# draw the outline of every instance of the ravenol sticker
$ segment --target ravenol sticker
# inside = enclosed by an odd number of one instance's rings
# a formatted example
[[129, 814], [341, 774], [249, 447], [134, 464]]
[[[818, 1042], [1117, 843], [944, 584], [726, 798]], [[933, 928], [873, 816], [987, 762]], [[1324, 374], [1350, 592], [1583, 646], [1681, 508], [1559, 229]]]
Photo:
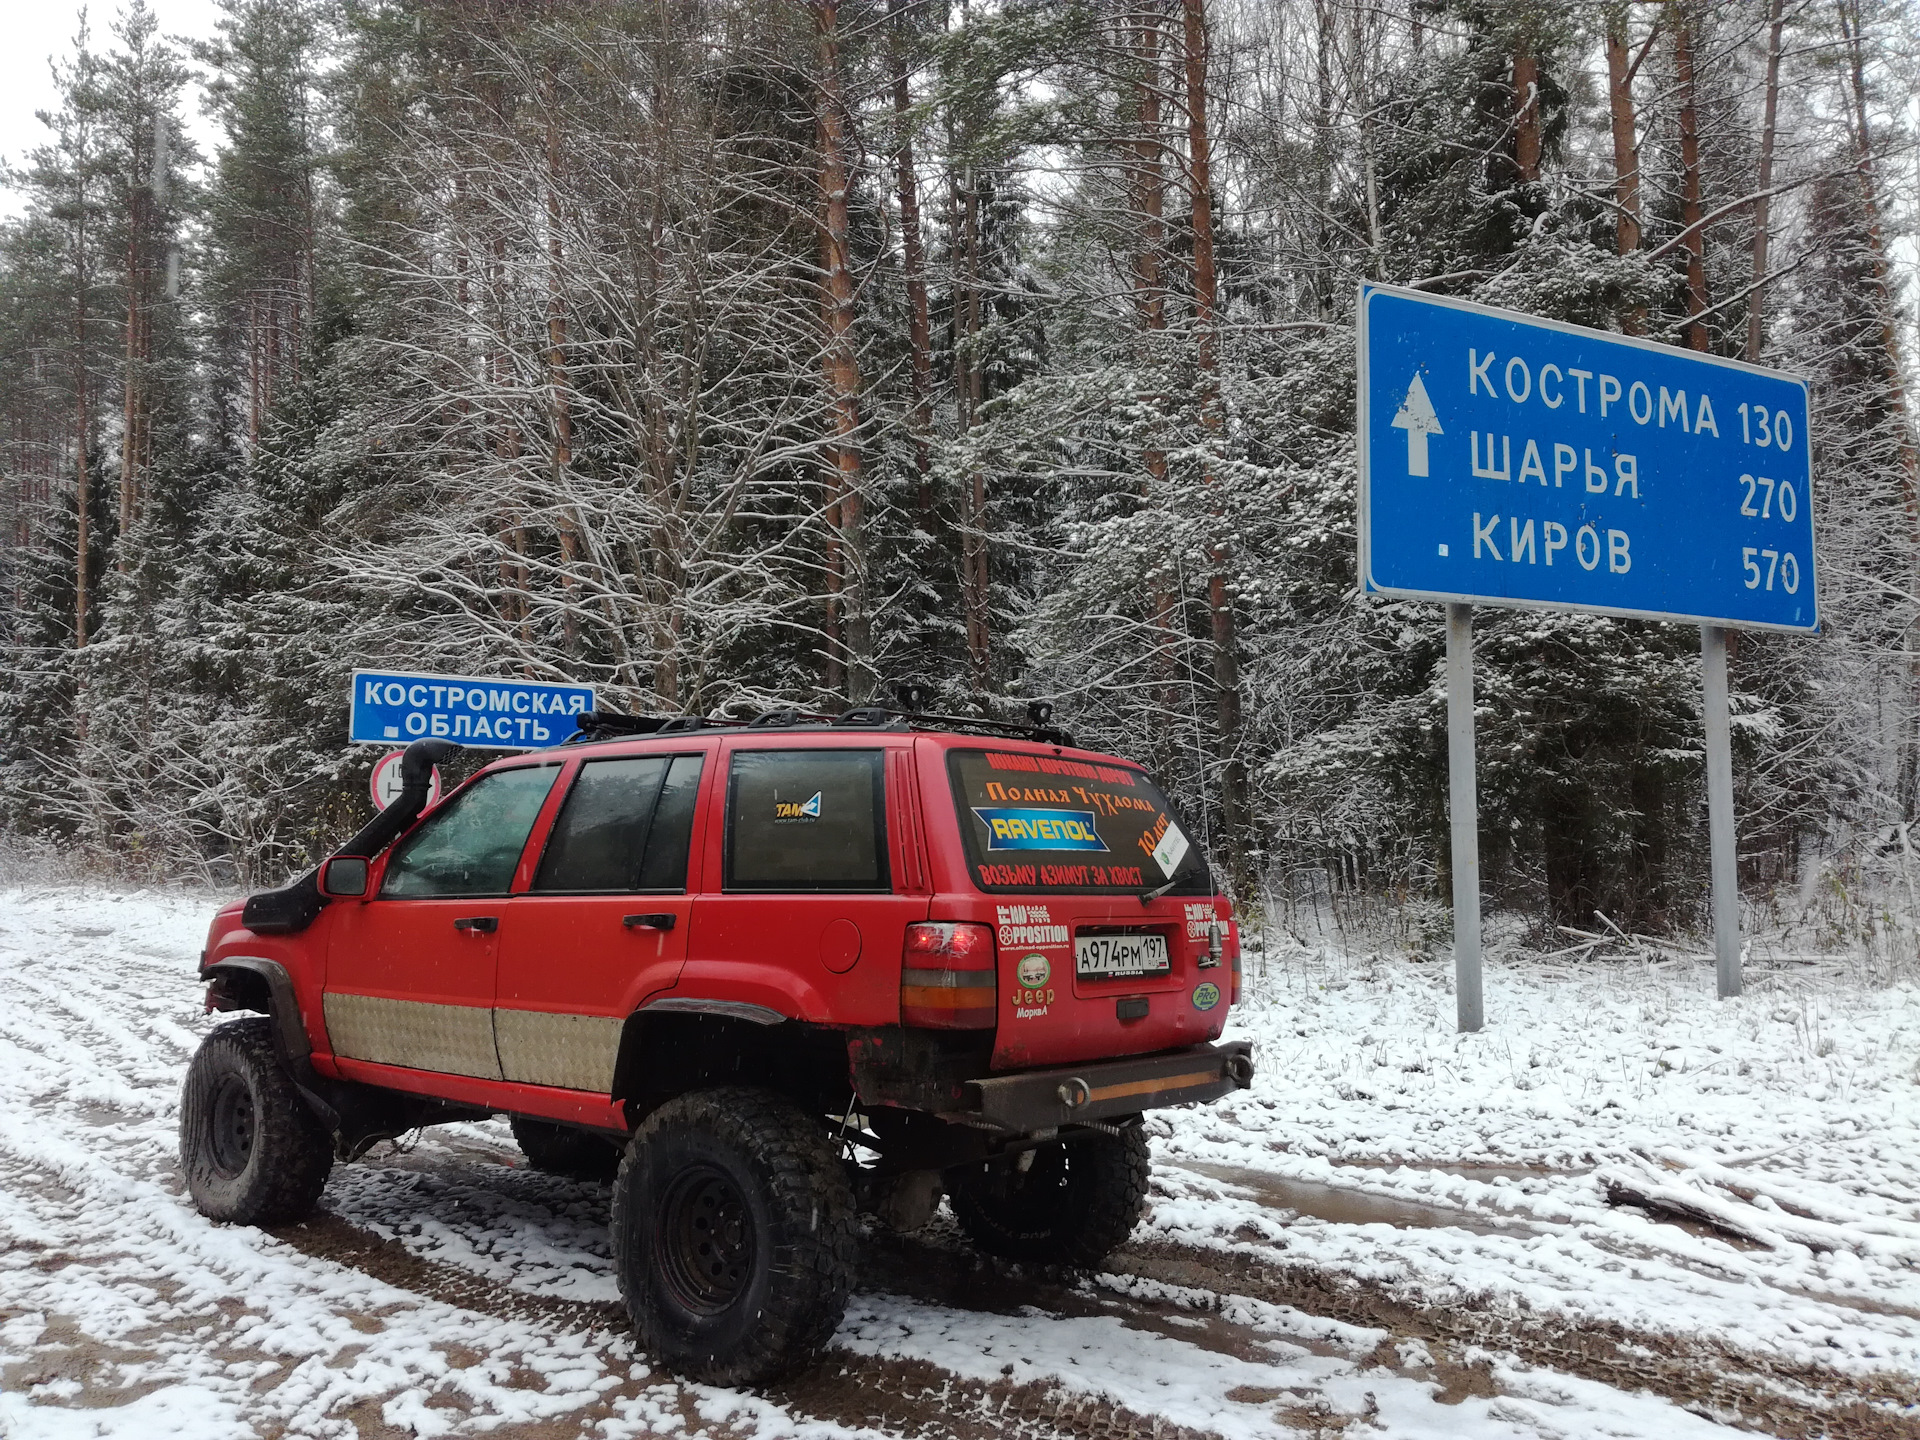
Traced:
[[1220, 987], [1210, 981], [1196, 987], [1192, 993], [1192, 1003], [1197, 1010], [1208, 1011], [1215, 1007], [1221, 999]]
[[1106, 852], [1108, 847], [1098, 835], [1093, 811], [1022, 808], [974, 808], [974, 812], [988, 829], [988, 850], [1073, 850]]
[[821, 814], [822, 792], [817, 792], [805, 802], [775, 802], [775, 818], [781, 820], [818, 819]]
[[1030, 989], [1044, 987], [1050, 975], [1050, 963], [1044, 955], [1035, 953], [1024, 956], [1018, 963], [1016, 970], [1016, 976], [1021, 987]]

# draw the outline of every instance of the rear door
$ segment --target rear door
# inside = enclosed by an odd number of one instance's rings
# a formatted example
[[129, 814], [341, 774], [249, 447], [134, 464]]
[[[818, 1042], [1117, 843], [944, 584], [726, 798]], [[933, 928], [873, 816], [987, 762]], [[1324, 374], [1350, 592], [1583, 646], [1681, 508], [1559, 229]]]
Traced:
[[458, 793], [402, 840], [386, 864], [377, 897], [335, 903], [322, 1008], [332, 1053], [340, 1060], [497, 1080], [501, 1077], [491, 1024], [498, 942], [514, 878], [529, 836], [561, 769], [558, 761], [489, 772]]
[[731, 739], [723, 746], [720, 831], [709, 836], [705, 892], [695, 903], [691, 952], [678, 990], [691, 999], [741, 1003], [792, 1017], [850, 1025], [892, 1025], [899, 1021], [899, 977], [906, 924], [927, 917], [929, 903], [906, 745], [803, 744], [797, 737], [786, 744]]
[[[1209, 869], [1164, 795], [1145, 773], [1133, 766], [1008, 749], [954, 747], [947, 752], [948, 783], [973, 885], [992, 899], [1002, 989], [994, 1066], [1010, 1068], [1157, 1051], [1200, 1042], [1220, 1033], [1228, 984], [1210, 952], [1209, 922], [1215, 906]], [[1165, 895], [1142, 898], [1172, 881]]]
[[529, 889], [514, 898], [499, 970], [494, 1029], [505, 1080], [604, 1094], [610, 1092], [623, 1020], [650, 996], [674, 986], [685, 958], [691, 915], [689, 862], [694, 857], [700, 792], [710, 764], [706, 751], [664, 752], [583, 760], [548, 835]]

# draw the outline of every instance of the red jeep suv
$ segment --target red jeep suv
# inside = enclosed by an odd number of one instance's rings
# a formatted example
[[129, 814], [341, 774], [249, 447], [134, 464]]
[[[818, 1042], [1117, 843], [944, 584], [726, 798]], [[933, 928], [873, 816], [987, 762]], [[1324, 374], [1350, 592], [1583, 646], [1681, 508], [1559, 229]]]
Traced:
[[186, 1185], [203, 1214], [244, 1224], [289, 1221], [312, 1209], [333, 1163], [418, 1126], [504, 1114], [533, 1165], [613, 1178], [612, 1241], [623, 1297], [646, 1350], [686, 1374], [718, 1383], [759, 1383], [801, 1366], [835, 1331], [849, 1291], [856, 1213], [864, 1207], [903, 1229], [927, 1220], [944, 1191], [963, 1230], [982, 1250], [1023, 1261], [1094, 1265], [1129, 1234], [1143, 1208], [1149, 1174], [1143, 1110], [1216, 1098], [1251, 1081], [1249, 1047], [1216, 1043], [1240, 982], [1237, 933], [1228, 906], [1162, 792], [1137, 764], [1077, 748], [1037, 710], [1033, 726], [936, 719], [873, 706], [829, 718], [779, 710], [746, 722], [588, 714], [566, 745], [493, 762], [424, 814], [430, 774], [456, 747], [424, 739], [405, 752], [402, 796], [309, 876], [219, 912], [201, 966], [210, 1009], [260, 1012], [211, 1031], [185, 1079], [181, 1131]]

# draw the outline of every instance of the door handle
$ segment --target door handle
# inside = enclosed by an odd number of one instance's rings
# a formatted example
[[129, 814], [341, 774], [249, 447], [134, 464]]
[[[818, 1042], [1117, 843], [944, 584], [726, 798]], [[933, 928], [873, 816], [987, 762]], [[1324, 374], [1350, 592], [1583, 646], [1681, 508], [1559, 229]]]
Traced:
[[623, 916], [623, 926], [630, 929], [650, 929], [662, 931], [669, 931], [675, 928], [677, 916], [672, 912], [659, 912]]
[[452, 922], [456, 930], [490, 934], [497, 931], [499, 922], [496, 916], [477, 916], [457, 918]]

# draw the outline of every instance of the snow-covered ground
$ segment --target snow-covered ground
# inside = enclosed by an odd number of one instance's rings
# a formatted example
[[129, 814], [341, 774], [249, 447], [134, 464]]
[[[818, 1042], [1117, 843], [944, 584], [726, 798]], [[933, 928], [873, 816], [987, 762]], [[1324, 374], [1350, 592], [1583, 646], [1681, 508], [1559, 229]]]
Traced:
[[1756, 974], [1744, 999], [1714, 1002], [1708, 970], [1683, 964], [1489, 965], [1487, 1031], [1456, 1037], [1446, 966], [1277, 949], [1254, 963], [1255, 993], [1234, 1028], [1257, 1045], [1257, 1084], [1231, 1103], [1155, 1116], [1156, 1187], [1151, 1218], [1102, 1277], [1031, 1275], [973, 1259], [942, 1221], [918, 1237], [871, 1236], [865, 1274], [831, 1354], [817, 1372], [761, 1395], [681, 1384], [636, 1354], [618, 1311], [604, 1237], [606, 1190], [526, 1170], [501, 1124], [450, 1127], [336, 1170], [315, 1220], [273, 1233], [208, 1224], [183, 1201], [173, 1152], [178, 1082], [208, 1019], [191, 975], [213, 902], [197, 896], [44, 887], [0, 893], [0, 1436], [501, 1435], [1060, 1435], [1702, 1437], [1746, 1430], [1894, 1436], [1920, 1431], [1920, 991]]

